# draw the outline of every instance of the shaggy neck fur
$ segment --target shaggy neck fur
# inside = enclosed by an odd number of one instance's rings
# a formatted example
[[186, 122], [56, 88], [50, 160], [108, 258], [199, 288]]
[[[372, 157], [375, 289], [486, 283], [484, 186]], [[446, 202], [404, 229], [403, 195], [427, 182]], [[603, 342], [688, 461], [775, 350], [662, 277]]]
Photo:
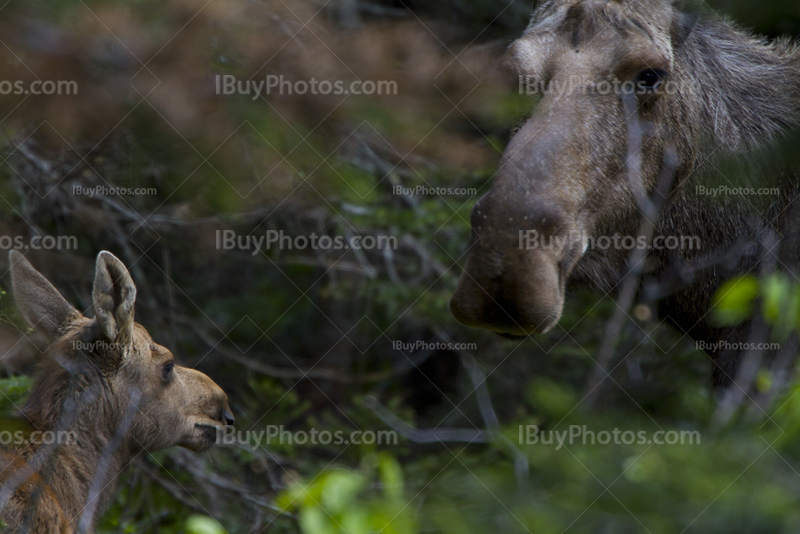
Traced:
[[[33, 430], [56, 432], [70, 440], [68, 446], [30, 445], [23, 452], [23, 456], [31, 467], [37, 470], [21, 486], [24, 495], [42, 494], [44, 498], [34, 499], [35, 507], [17, 519], [24, 528], [26, 517], [37, 517], [39, 507], [58, 506], [64, 517], [73, 518], [71, 528], [76, 528], [86, 510], [104, 510], [113, 492], [116, 479], [128, 462], [132, 452], [128, 439], [115, 438], [122, 419], [122, 410], [112, 393], [113, 384], [108, 375], [117, 372], [112, 369], [104, 369], [101, 360], [86, 352], [70, 350], [76, 340], [86, 337], [91, 328], [74, 331], [59, 342], [55, 348], [54, 355], [48, 362], [22, 411]], [[90, 496], [93, 486], [101, 490], [96, 496]]]
[[[653, 253], [647, 274], [665, 289], [659, 297], [659, 314], [694, 338], [715, 342], [731, 334], [708, 326], [707, 317], [715, 292], [724, 281], [736, 273], [757, 272], [759, 251], [753, 244], [766, 228], [782, 229], [790, 217], [800, 216], [796, 199], [800, 191], [800, 178], [785, 167], [767, 177], [757, 163], [752, 165], [746, 186], [763, 187], [758, 178], [767, 178], [781, 190], [780, 195], [769, 199], [769, 205], [755, 207], [749, 199], [724, 197], [715, 199], [695, 194], [695, 188], [713, 178], [725, 185], [737, 186], [720, 177], [719, 165], [728, 157], [744, 158], [743, 164], [757, 157], [756, 153], [774, 145], [800, 124], [800, 50], [786, 39], [771, 43], [754, 37], [724, 21], [697, 20], [681, 14], [681, 20], [673, 34], [675, 62], [671, 79], [679, 85], [679, 91], [665, 107], [667, 116], [662, 119], [666, 138], [675, 146], [681, 163], [676, 174], [674, 189], [663, 210], [656, 232], [665, 236], [697, 236], [702, 242], [702, 250]], [[617, 288], [628, 268], [628, 252], [611, 253], [588, 253], [574, 273], [574, 285], [589, 284], [607, 291]], [[632, 205], [629, 213], [619, 214], [596, 232], [600, 235], [619, 233], [636, 235], [641, 216]], [[797, 264], [800, 247], [796, 237], [786, 236], [778, 255], [785, 269]], [[711, 261], [743, 241], [752, 244], [717, 262]], [[680, 264], [692, 266], [682, 273]], [[694, 267], [708, 263], [697, 271]]]

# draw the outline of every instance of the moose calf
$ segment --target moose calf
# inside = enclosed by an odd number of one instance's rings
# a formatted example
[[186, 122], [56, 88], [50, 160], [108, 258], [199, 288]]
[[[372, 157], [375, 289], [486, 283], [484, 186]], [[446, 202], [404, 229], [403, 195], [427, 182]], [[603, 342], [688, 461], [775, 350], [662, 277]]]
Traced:
[[0, 518], [9, 532], [54, 533], [94, 532], [96, 519], [112, 498], [115, 482], [123, 469], [142, 451], [156, 451], [178, 445], [196, 451], [206, 451], [216, 440], [217, 431], [235, 422], [223, 390], [208, 377], [197, 371], [175, 365], [172, 352], [154, 342], [145, 328], [133, 321], [136, 288], [125, 266], [112, 253], [99, 253], [92, 296], [95, 319], [84, 317], [20, 254], [12, 250], [10, 258], [13, 291], [18, 308], [29, 325], [40, 329], [53, 341], [37, 381], [21, 413], [32, 432], [39, 431], [66, 437], [65, 443], [28, 444], [16, 451], [0, 451]]

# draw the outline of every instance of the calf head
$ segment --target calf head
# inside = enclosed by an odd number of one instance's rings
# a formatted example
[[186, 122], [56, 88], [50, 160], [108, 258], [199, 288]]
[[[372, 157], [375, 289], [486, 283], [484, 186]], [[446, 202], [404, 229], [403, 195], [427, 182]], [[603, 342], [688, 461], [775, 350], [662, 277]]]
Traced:
[[97, 258], [92, 300], [95, 319], [85, 317], [68, 303], [52, 285], [19, 253], [11, 251], [10, 258], [13, 289], [17, 305], [26, 321], [33, 327], [41, 329], [54, 343], [23, 413], [41, 430], [65, 426], [90, 429], [106, 439], [123, 429], [125, 433], [123, 442], [127, 450], [158, 450], [177, 445], [197, 451], [206, 450], [216, 441], [217, 431], [234, 422], [225, 392], [205, 374], [176, 365], [171, 351], [154, 342], [145, 328], [133, 320], [136, 288], [125, 266], [112, 254], [102, 251]]

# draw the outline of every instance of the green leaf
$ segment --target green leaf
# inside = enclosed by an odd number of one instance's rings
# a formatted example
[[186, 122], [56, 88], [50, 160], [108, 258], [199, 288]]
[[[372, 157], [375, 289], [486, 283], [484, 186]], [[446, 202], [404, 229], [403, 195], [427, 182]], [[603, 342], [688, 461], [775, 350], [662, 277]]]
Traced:
[[720, 326], [730, 326], [739, 324], [752, 316], [754, 302], [760, 291], [758, 278], [751, 276], [742, 276], [726, 282], [717, 292], [714, 299], [713, 312], [713, 317]]
[[395, 459], [387, 454], [381, 454], [379, 460], [378, 466], [385, 493], [391, 500], [401, 500], [403, 493], [403, 476], [401, 468]]
[[362, 477], [356, 474], [344, 471], [335, 471], [330, 473], [325, 477], [322, 485], [321, 498], [321, 504], [330, 514], [338, 514], [345, 510], [357, 496], [358, 493], [365, 483]]
[[531, 385], [527, 393], [527, 397], [530, 403], [536, 408], [549, 415], [557, 416], [566, 414], [572, 410], [578, 401], [572, 390], [567, 386], [545, 379], [536, 379]]
[[363, 507], [352, 507], [343, 514], [341, 525], [342, 530], [348, 534], [369, 534], [370, 530], [370, 520], [368, 512]]
[[765, 279], [763, 283], [763, 312], [766, 319], [771, 323], [777, 323], [789, 306], [792, 293], [792, 287], [790, 282], [785, 275], [776, 273]]
[[768, 392], [772, 389], [774, 382], [774, 378], [771, 372], [762, 369], [757, 373], [755, 385], [757, 389], [760, 393], [764, 393]]
[[790, 310], [789, 314], [792, 321], [794, 329], [800, 330], [800, 285], [796, 285], [793, 292], [790, 305]]
[[12, 412], [16, 413], [22, 403], [29, 392], [33, 385], [33, 379], [29, 377], [19, 376], [0, 379], [0, 415]]
[[226, 534], [227, 531], [214, 519], [206, 516], [195, 515], [188, 518], [186, 522], [186, 530], [188, 534]]
[[625, 459], [622, 464], [623, 474], [624, 477], [634, 483], [650, 483], [654, 482], [665, 473], [662, 458], [655, 452], [650, 452], [649, 454], [632, 456]]
[[299, 524], [304, 534], [337, 534], [337, 529], [332, 525], [329, 517], [323, 509], [318, 506], [307, 506], [300, 511], [299, 516]]
[[303, 507], [308, 502], [314, 502], [310, 499], [310, 495], [307, 485], [300, 483], [293, 483], [290, 487], [276, 498], [276, 505], [280, 507], [284, 510], [292, 510]]

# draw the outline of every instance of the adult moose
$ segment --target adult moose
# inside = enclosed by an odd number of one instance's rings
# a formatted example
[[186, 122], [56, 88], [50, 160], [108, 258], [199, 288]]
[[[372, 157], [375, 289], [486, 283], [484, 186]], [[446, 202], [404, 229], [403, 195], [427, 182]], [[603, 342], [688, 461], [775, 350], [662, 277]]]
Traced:
[[11, 532], [52, 533], [94, 532], [95, 519], [110, 501], [117, 476], [141, 451], [154, 451], [178, 445], [196, 451], [205, 451], [216, 441], [217, 431], [234, 422], [224, 391], [207, 376], [197, 371], [175, 365], [172, 353], [152, 340], [145, 328], [133, 321], [136, 288], [125, 266], [108, 251], [98, 254], [93, 293], [95, 319], [83, 317], [19, 252], [10, 252], [12, 283], [16, 303], [26, 321], [46, 333], [54, 342], [22, 414], [35, 432], [51, 433], [49, 440], [32, 440], [19, 451], [0, 451], [0, 518]]
[[[783, 39], [769, 44], [721, 20], [708, 20], [683, 13], [671, 2], [663, 0], [546, 0], [536, 11], [529, 29], [507, 52], [507, 62], [543, 92], [534, 115], [511, 140], [489, 193], [479, 200], [472, 212], [473, 235], [465, 269], [450, 305], [453, 315], [464, 324], [516, 337], [546, 332], [559, 323], [567, 288], [583, 284], [611, 292], [629, 271], [630, 247], [590, 247], [601, 236], [637, 236], [642, 217], [636, 192], [646, 192], [653, 198], [666, 167], [673, 180], [655, 227], [655, 237], [690, 237], [701, 246], [679, 250], [655, 249], [648, 252], [646, 277], [671, 283], [672, 291], [659, 295], [658, 314], [696, 340], [734, 348], [709, 352], [715, 362], [714, 383], [725, 386], [735, 377], [743, 355], [735, 346], [747, 340], [748, 328], [719, 329], [708, 321], [716, 289], [738, 273], [757, 271], [762, 258], [796, 271], [800, 243], [792, 228], [800, 226], [799, 176], [786, 168], [778, 179], [780, 191], [761, 214], [755, 211], [748, 200], [714, 199], [697, 194], [698, 186], [711, 178], [727, 183], [716, 169], [723, 158], [741, 157], [772, 146], [797, 125], [800, 114], [800, 55], [796, 46]], [[772, 231], [784, 241], [764, 255], [757, 246], [733, 246], [744, 242], [756, 243]], [[643, 129], [640, 150], [632, 150], [629, 141], [633, 121]], [[552, 246], [521, 246], [521, 236], [532, 235]], [[631, 159], [640, 161], [633, 180]], [[724, 262], [699, 259], [725, 256]]]

